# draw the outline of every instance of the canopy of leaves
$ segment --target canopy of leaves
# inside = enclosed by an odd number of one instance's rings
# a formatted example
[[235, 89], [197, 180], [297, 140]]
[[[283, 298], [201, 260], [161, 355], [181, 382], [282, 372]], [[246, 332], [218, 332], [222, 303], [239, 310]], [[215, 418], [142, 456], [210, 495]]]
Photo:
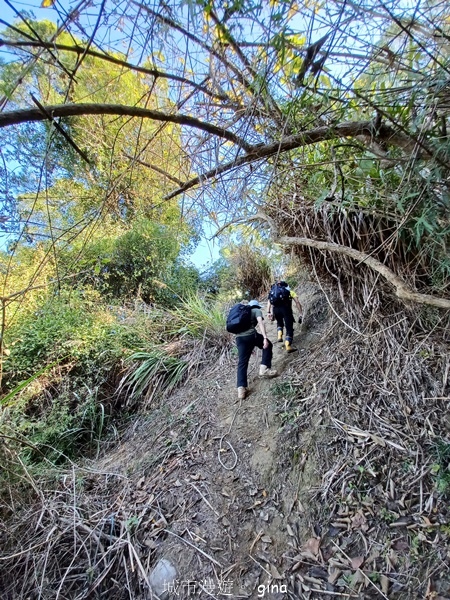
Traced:
[[[333, 2], [294, 3], [288, 0], [260, 3], [249, 0], [224, 4], [206, 0], [184, 3], [141, 3], [135, 0], [121, 3], [97, 2], [79, 6], [76, 13], [62, 14], [55, 4], [49, 13], [63, 23], [59, 30], [47, 22], [35, 23], [23, 17], [4, 32], [2, 42], [10, 53], [3, 69], [4, 110], [0, 125], [18, 127], [23, 141], [33, 140], [24, 155], [35, 159], [34, 189], [52, 190], [60, 173], [77, 180], [88, 190], [87, 207], [124, 219], [149, 210], [182, 194], [184, 213], [198, 215], [202, 209], [219, 223], [245, 219], [262, 210], [271, 217], [277, 234], [329, 243], [371, 254], [417, 289], [446, 291], [448, 280], [449, 189], [448, 90], [450, 76], [448, 15], [445, 2]], [[337, 221], [351, 232], [351, 218], [361, 219], [354, 235], [339, 236], [340, 225], [328, 227], [330, 215], [339, 213]], [[327, 263], [325, 271], [339, 272], [339, 260]], [[49, 123], [49, 110], [66, 135]], [[47, 135], [37, 140], [42, 129], [34, 121], [44, 121]], [[158, 174], [154, 184], [146, 185], [149, 172]], [[7, 132], [9, 153], [15, 143]], [[324, 204], [324, 220], [316, 215]], [[31, 90], [42, 107], [30, 99]], [[387, 236], [375, 234], [386, 228]], [[17, 141], [15, 158], [20, 162]]]
[[[180, 129], [174, 124], [161, 125], [150, 121], [121, 117], [106, 119], [101, 114], [91, 118], [83, 117], [71, 120], [47, 121], [35, 127], [25, 124], [3, 131], [4, 184], [6, 189], [4, 226], [13, 236], [6, 254], [2, 258], [3, 297], [8, 304], [25, 296], [30, 303], [34, 288], [41, 291], [49, 282], [78, 284], [87, 282], [111, 298], [125, 298], [139, 293], [147, 301], [158, 299], [170, 304], [176, 291], [167, 292], [167, 283], [173, 283], [174, 273], [178, 274], [175, 288], [179, 291], [193, 275], [177, 257], [195, 237], [193, 215], [183, 214], [177, 200], [161, 201], [169, 180], [164, 173], [183, 168], [183, 157], [180, 153]], [[87, 101], [103, 103], [112, 98], [124, 105], [135, 105], [141, 102], [149, 108], [171, 110], [174, 106], [164, 82], [149, 81], [149, 77], [87, 53], [82, 62], [75, 51], [63, 51], [56, 57], [53, 50], [33, 51], [33, 57], [19, 47], [17, 58], [1, 65], [1, 89], [8, 109], [26, 106], [29, 102], [44, 105]], [[81, 41], [49, 21], [19, 21], [4, 33], [7, 45], [30, 39], [29, 32], [41, 43], [50, 43], [71, 49], [80, 47]], [[8, 325], [15, 317], [15, 307], [4, 321]], [[39, 301], [34, 292], [35, 301], [30, 304], [29, 311]]]

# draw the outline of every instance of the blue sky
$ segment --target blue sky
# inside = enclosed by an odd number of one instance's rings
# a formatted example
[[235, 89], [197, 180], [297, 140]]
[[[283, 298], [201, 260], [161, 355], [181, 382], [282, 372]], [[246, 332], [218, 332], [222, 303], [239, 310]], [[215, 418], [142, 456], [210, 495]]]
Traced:
[[[219, 258], [219, 246], [216, 240], [209, 241], [215, 231], [208, 231], [208, 239], [205, 237], [201, 239], [195, 251], [190, 258], [194, 265], [201, 269]], [[17, 0], [11, 0], [10, 3], [17, 11], [25, 11], [32, 12], [37, 19], [47, 19], [52, 21], [56, 21], [57, 14], [54, 10], [41, 8], [42, 0], [28, 0], [23, 1]], [[10, 24], [16, 20], [17, 16], [10, 6], [4, 0], [0, 0], [0, 13], [2, 20]], [[9, 241], [15, 237], [10, 234], [6, 233], [0, 231], [0, 249], [5, 249]], [[59, 4], [59, 7], [64, 7], [68, 11], [74, 7], [75, 3], [62, 0]], [[3, 48], [0, 52], [0, 57], [4, 60], [8, 60], [8, 54], [7, 49]], [[0, 28], [4, 28], [3, 23]]]
[[219, 257], [218, 246], [217, 242], [211, 241], [211, 242], [206, 239], [202, 239], [195, 252], [190, 257], [195, 266], [199, 268], [206, 266], [206, 263], [216, 261]]

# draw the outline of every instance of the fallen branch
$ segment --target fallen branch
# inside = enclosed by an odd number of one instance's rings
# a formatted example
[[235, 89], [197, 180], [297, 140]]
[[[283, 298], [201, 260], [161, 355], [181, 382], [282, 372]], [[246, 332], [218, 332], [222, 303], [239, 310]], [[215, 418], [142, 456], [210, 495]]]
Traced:
[[321, 250], [329, 251], [344, 255], [368, 266], [380, 274], [395, 288], [396, 296], [401, 299], [421, 304], [431, 305], [439, 308], [450, 309], [450, 300], [414, 291], [397, 275], [388, 267], [380, 261], [369, 255], [358, 250], [345, 246], [330, 242], [315, 240], [309, 238], [299, 237], [281, 236], [275, 238], [273, 242], [284, 245], [312, 247]]
[[[262, 220], [267, 222], [270, 226], [272, 231], [272, 238], [274, 242], [281, 245], [304, 246], [315, 248], [321, 250], [333, 252], [347, 256], [361, 263], [365, 264], [384, 277], [395, 289], [397, 297], [401, 299], [445, 309], [450, 309], [450, 300], [448, 299], [421, 293], [415, 291], [409, 286], [393, 271], [380, 261], [365, 253], [352, 248], [331, 242], [328, 242], [302, 237], [279, 236], [277, 232], [277, 228], [274, 220], [263, 213], [259, 213], [247, 219], [246, 222]], [[231, 224], [226, 224], [214, 235], [216, 236]]]

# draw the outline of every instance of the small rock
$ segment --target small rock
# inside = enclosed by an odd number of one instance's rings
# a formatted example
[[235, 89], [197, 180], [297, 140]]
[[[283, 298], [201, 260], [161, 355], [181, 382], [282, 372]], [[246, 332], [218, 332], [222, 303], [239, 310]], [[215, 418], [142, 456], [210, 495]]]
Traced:
[[177, 572], [175, 568], [168, 559], [162, 558], [164, 559], [159, 560], [149, 576], [149, 582], [154, 593], [162, 600], [167, 600], [169, 596], [170, 585], [176, 580]]

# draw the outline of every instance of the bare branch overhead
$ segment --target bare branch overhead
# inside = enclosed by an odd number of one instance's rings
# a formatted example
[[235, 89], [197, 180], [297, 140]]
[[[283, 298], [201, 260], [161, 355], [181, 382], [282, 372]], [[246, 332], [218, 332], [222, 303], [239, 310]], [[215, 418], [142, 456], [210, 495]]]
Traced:
[[[100, 114], [109, 115], [118, 115], [145, 118], [158, 121], [169, 122], [191, 127], [206, 132], [235, 144], [246, 152], [245, 156], [238, 157], [229, 163], [219, 165], [210, 171], [196, 177], [186, 183], [166, 197], [171, 198], [195, 186], [201, 181], [206, 181], [240, 166], [305, 146], [328, 140], [348, 137], [367, 136], [371, 138], [375, 137], [379, 141], [399, 147], [411, 153], [415, 149], [414, 141], [402, 132], [396, 132], [393, 128], [383, 124], [375, 131], [373, 121], [351, 122], [319, 127], [290, 136], [280, 141], [264, 144], [250, 145], [246, 141], [229, 130], [220, 128], [213, 124], [204, 122], [188, 115], [175, 115], [132, 106], [111, 105], [105, 104], [65, 104], [44, 107], [47, 114], [53, 117], [64, 117]], [[22, 110], [0, 113], [0, 128], [26, 122], [41, 121], [47, 119], [41, 110], [31, 109]]]
[[[86, 2], [60, 29], [55, 25], [22, 18], [2, 31], [0, 43], [10, 61], [3, 69], [5, 101], [15, 110], [0, 113], [0, 130], [10, 150], [8, 126], [15, 125], [25, 141], [36, 135], [43, 162], [51, 154], [52, 177], [79, 169], [78, 154], [61, 151], [59, 135], [43, 140], [29, 123], [51, 119], [94, 163], [81, 178], [87, 189], [101, 174], [103, 190], [113, 190], [118, 204], [134, 207], [137, 198], [147, 206], [164, 203], [188, 192], [197, 217], [214, 214], [221, 223], [255, 211], [254, 198], [271, 208], [287, 238], [323, 244], [335, 256], [357, 256], [392, 284], [398, 296], [428, 303], [427, 294], [415, 296], [413, 290], [448, 290], [450, 166], [449, 150], [450, 112], [449, 24], [446, 3], [418, 0], [412, 6], [378, 0], [369, 0], [363, 6], [349, 0], [331, 0], [325, 4], [280, 2], [262, 3], [246, 0], [228, 5], [219, 2], [163, 3], [155, 0], [114, 3], [110, 0]], [[14, 160], [22, 161], [23, 181], [41, 180], [36, 165], [37, 143], [25, 154], [15, 147]], [[29, 108], [31, 92], [42, 109]], [[139, 193], [133, 192], [134, 177], [140, 182]], [[324, 261], [324, 270], [339, 267]], [[351, 266], [347, 284], [353, 286]], [[352, 261], [340, 259], [347, 267]]]
[[[102, 104], [63, 104], [44, 107], [47, 113], [54, 117], [64, 117], [90, 115], [111, 115], [136, 117], [189, 126], [227, 140], [249, 152], [253, 147], [243, 139], [228, 130], [187, 115], [176, 115], [133, 106]], [[0, 128], [27, 122], [43, 121], [47, 118], [40, 109], [27, 109], [0, 113]]]

